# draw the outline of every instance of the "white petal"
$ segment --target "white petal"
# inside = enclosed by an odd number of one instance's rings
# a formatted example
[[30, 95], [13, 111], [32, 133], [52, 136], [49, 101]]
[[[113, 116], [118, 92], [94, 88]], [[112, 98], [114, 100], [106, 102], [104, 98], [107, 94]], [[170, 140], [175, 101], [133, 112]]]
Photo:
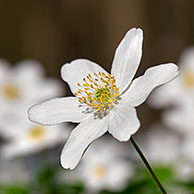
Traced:
[[149, 95], [153, 89], [172, 80], [173, 79], [178, 75], [178, 68], [175, 64], [171, 63], [167, 64], [164, 64], [152, 67], [146, 70], [145, 74], [144, 75], [139, 77], [133, 81], [130, 87], [122, 96], [122, 98], [130, 103], [130, 105], [135, 107], [143, 103]]
[[129, 30], [119, 45], [116, 50], [115, 55], [112, 66], [111, 75], [115, 76], [116, 81], [116, 85], [120, 88], [120, 93], [122, 93], [127, 87], [130, 83], [134, 76], [136, 72], [140, 62], [142, 54], [143, 33], [141, 29], [131, 28], [133, 29]]
[[64, 168], [68, 168], [72, 169], [76, 167], [76, 166], [79, 162], [84, 152], [91, 142], [103, 135], [107, 130], [108, 128], [108, 121], [109, 117], [107, 115], [105, 118], [101, 119], [90, 119], [79, 124], [72, 132], [70, 136], [65, 145], [61, 155], [61, 164]]
[[132, 135], [139, 129], [140, 125], [140, 123], [137, 117], [136, 111], [135, 108], [128, 106], [127, 105], [127, 104], [121, 102], [113, 108], [110, 112], [109, 130], [108, 128], [108, 130], [113, 136], [114, 137], [120, 141], [128, 141], [131, 136]]
[[79, 101], [78, 103], [78, 98], [74, 97], [66, 97], [64, 98], [56, 98], [31, 107], [28, 112], [30, 120], [39, 124], [48, 125], [53, 125], [58, 124], [64, 122], [72, 121], [73, 122], [81, 122], [81, 121], [86, 119], [89, 115], [88, 115], [82, 112], [85, 110], [85, 107], [81, 107]]
[[61, 73], [62, 79], [68, 83], [72, 92], [74, 93], [81, 88], [77, 86], [77, 83], [83, 83], [83, 78], [87, 76], [89, 74], [93, 75], [93, 73], [104, 72], [106, 75], [107, 73], [102, 67], [95, 63], [86, 59], [78, 59], [76, 60], [75, 60], [70, 63], [64, 64], [61, 69]]

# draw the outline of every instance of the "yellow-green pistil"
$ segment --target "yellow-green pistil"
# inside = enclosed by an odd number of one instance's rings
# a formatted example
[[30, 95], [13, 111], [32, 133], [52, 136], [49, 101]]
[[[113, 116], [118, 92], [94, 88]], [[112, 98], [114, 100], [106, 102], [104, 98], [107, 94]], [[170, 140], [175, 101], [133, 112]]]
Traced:
[[104, 104], [108, 103], [109, 100], [112, 99], [112, 95], [109, 89], [107, 88], [100, 88], [96, 91], [95, 95], [96, 99], [97, 102], [101, 102], [102, 101], [106, 103]]

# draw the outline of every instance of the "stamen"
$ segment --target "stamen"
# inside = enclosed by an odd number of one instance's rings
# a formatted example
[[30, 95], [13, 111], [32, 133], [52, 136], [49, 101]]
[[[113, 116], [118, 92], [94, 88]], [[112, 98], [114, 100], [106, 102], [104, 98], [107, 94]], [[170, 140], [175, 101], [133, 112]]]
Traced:
[[94, 78], [91, 74], [89, 74], [84, 78], [83, 79], [84, 84], [77, 83], [78, 87], [82, 88], [83, 89], [78, 89], [75, 93], [76, 96], [78, 96], [78, 101], [83, 104], [85, 104], [93, 109], [97, 111], [105, 111], [109, 109], [113, 106], [113, 104], [117, 102], [119, 94], [119, 88], [115, 85], [115, 81], [114, 77], [109, 74], [106, 75], [104, 72], [100, 72], [96, 73], [93, 73]]

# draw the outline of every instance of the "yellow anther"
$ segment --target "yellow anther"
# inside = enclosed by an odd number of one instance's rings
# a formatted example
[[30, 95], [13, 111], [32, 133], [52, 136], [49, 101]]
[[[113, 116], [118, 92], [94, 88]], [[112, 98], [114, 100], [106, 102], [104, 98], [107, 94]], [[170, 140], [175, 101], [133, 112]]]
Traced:
[[117, 100], [115, 97], [114, 101], [116, 102]]
[[89, 81], [93, 83], [93, 80], [89, 78]]
[[83, 81], [86, 82], [86, 80], [87, 79], [83, 78]]
[[93, 104], [94, 103], [93, 100], [90, 100], [90, 103]]
[[102, 102], [102, 99], [103, 98], [99, 97], [99, 101]]
[[91, 74], [88, 74], [90, 78], [92, 77]]
[[109, 96], [110, 95], [106, 94], [106, 97], [109, 98]]
[[105, 74], [106, 73], [102, 72], [102, 76], [105, 77]]
[[111, 99], [107, 101], [110, 103], [112, 103], [114, 101]]
[[99, 72], [100, 77], [101, 76], [101, 72]]
[[112, 104], [108, 104], [109, 108], [111, 105]]
[[118, 92], [114, 94], [113, 97], [115, 97], [119, 95], [119, 92]]
[[108, 76], [111, 80], [111, 75], [109, 74], [108, 75]]
[[105, 107], [101, 110], [105, 111], [107, 109]]
[[81, 84], [79, 83], [76, 84], [80, 87], [81, 87]]
[[96, 107], [96, 110], [99, 111], [101, 109], [98, 107]]
[[116, 88], [116, 91], [119, 91], [119, 88]]
[[100, 104], [101, 107], [104, 107], [104, 104]]
[[107, 81], [105, 79], [101, 78], [101, 81], [105, 83], [107, 83]]
[[90, 85], [86, 82], [86, 83], [82, 85], [84, 86], [88, 86]]
[[90, 83], [90, 87], [94, 89], [94, 86], [91, 84]]
[[95, 72], [94, 75], [98, 77], [98, 76]]

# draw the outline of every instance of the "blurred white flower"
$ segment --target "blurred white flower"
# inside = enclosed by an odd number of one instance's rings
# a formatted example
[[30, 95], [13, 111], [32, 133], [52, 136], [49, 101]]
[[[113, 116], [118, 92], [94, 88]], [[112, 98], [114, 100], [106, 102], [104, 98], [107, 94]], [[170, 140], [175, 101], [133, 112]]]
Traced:
[[180, 147], [181, 141], [180, 137], [171, 131], [167, 129], [158, 123], [152, 126], [143, 137], [140, 137], [139, 144], [141, 145], [142, 149], [146, 156], [152, 164], [161, 165], [166, 165], [171, 164], [175, 165], [177, 161], [177, 160], [180, 156], [180, 150], [176, 148]]
[[69, 129], [71, 128], [68, 124], [56, 126], [44, 126], [33, 124], [28, 121], [23, 122], [23, 125], [20, 125], [20, 129], [14, 129], [16, 130], [20, 130], [20, 132], [14, 134], [16, 135], [7, 141], [9, 142], [2, 146], [0, 154], [5, 158], [11, 158], [13, 157], [27, 155], [36, 152], [40, 151], [47, 148], [48, 149], [60, 143], [65, 142], [69, 134]]
[[20, 113], [26, 116], [27, 109], [31, 104], [47, 99], [49, 99], [55, 96], [60, 96], [64, 93], [61, 84], [58, 80], [54, 79], [45, 79], [43, 70], [40, 64], [32, 60], [27, 60], [19, 63], [14, 66], [16, 67], [10, 67], [6, 61], [0, 61], [0, 107], [1, 105], [0, 114], [0, 127], [2, 126], [4, 129], [4, 126], [12, 124], [15, 125], [16, 120], [15, 119], [15, 115], [18, 115]]
[[194, 158], [194, 142], [194, 97], [194, 47], [190, 47], [184, 51], [180, 58], [180, 76], [175, 79], [170, 83], [157, 89], [151, 96], [148, 101], [151, 105], [158, 108], [165, 107], [170, 106], [168, 105], [173, 105], [173, 109], [169, 109], [162, 114], [162, 119], [167, 126], [174, 130], [178, 134], [182, 137], [181, 143], [177, 146], [176, 150], [180, 150], [180, 157], [177, 163], [177, 170], [183, 178], [187, 178], [194, 177], [194, 164], [193, 166]]
[[185, 102], [185, 106], [178, 107], [171, 110], [165, 111], [162, 116], [163, 121], [172, 129], [177, 132], [185, 138], [190, 137], [194, 137], [194, 100], [193, 98], [193, 102], [188, 102], [190, 101]]
[[180, 75], [175, 79], [171, 82], [155, 90], [148, 100], [149, 104], [156, 108], [160, 108], [170, 106], [168, 105], [182, 106], [186, 106], [184, 105], [191, 102], [194, 98], [194, 47], [193, 47], [186, 49], [181, 56], [179, 62]]
[[129, 30], [117, 48], [113, 62], [111, 71], [111, 75], [108, 73], [101, 67], [95, 63], [85, 59], [81, 59], [75, 60], [70, 63], [63, 65], [61, 72], [62, 77], [69, 85], [76, 97], [57, 98], [34, 106], [29, 110], [29, 117], [32, 121], [43, 124], [50, 125], [56, 124], [69, 121], [80, 123], [72, 132], [63, 150], [61, 157], [61, 163], [63, 167], [73, 169], [79, 162], [85, 150], [91, 142], [98, 138], [108, 131], [111, 134], [117, 139], [121, 141], [128, 141], [132, 134], [133, 134], [138, 130], [140, 123], [137, 117], [135, 108], [144, 102], [152, 90], [156, 87], [170, 81], [178, 75], [177, 66], [171, 63], [152, 67], [147, 70], [144, 75], [132, 81], [139, 65], [142, 54], [142, 48], [143, 34], [142, 30], [133, 28], [134, 29]]
[[[67, 138], [68, 133], [69, 125], [50, 127], [45, 127], [36, 125], [32, 123], [28, 120], [27, 110], [30, 105], [55, 96], [60, 96], [64, 94], [62, 85], [58, 80], [52, 79], [46, 79], [41, 65], [34, 61], [30, 60], [27, 60], [22, 62], [11, 68], [5, 61], [0, 61], [0, 104], [1, 108], [0, 111], [0, 133], [7, 141], [1, 151], [2, 157], [11, 157], [19, 155], [28, 154], [32, 152], [38, 151], [44, 148], [50, 147], [59, 143]], [[63, 131], [62, 128], [67, 129]]]
[[84, 156], [79, 166], [75, 172], [77, 172], [76, 176], [82, 181], [88, 190], [92, 193], [97, 192], [104, 189], [113, 190], [115, 191], [123, 189], [126, 185], [130, 177], [132, 177], [134, 170], [132, 164], [126, 160], [127, 153], [123, 147], [119, 147], [118, 142], [108, 140], [107, 138], [102, 138], [102, 139], [95, 141]]

